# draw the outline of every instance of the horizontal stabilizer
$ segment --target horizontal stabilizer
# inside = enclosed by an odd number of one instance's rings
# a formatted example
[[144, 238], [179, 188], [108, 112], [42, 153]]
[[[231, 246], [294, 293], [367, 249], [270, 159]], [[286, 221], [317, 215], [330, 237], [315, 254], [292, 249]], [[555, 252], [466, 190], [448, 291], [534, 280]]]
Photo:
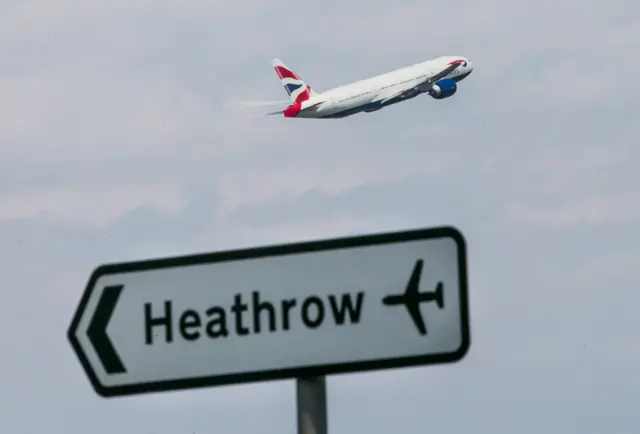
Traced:
[[249, 107], [262, 107], [266, 106], [281, 105], [279, 106], [290, 104], [290, 100], [280, 100], [276, 101], [241, 101], [236, 104], [239, 105]]
[[283, 114], [285, 110], [282, 110], [278, 111], [265, 114], [265, 116], [269, 116], [274, 115]]

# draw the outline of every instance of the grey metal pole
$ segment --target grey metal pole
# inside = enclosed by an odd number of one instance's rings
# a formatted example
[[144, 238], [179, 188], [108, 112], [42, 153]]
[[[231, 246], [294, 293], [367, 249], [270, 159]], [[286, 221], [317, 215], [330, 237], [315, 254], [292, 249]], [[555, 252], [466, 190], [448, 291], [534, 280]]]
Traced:
[[328, 434], [327, 411], [326, 386], [326, 380], [324, 376], [319, 377], [305, 378], [296, 378], [297, 405], [297, 414], [298, 434]]

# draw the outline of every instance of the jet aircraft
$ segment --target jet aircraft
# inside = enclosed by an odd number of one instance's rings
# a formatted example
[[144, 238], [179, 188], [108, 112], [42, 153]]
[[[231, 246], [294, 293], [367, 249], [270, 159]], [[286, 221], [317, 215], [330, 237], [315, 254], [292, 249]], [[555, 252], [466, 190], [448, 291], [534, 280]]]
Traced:
[[461, 56], [443, 56], [433, 59], [322, 92], [315, 91], [297, 74], [277, 58], [272, 60], [272, 64], [281, 82], [290, 98], [290, 105], [284, 109], [267, 115], [283, 115], [288, 118], [332, 119], [342, 118], [363, 112], [367, 113], [379, 110], [385, 107], [414, 98], [425, 93], [438, 100], [450, 97], [456, 93], [458, 83], [470, 75], [474, 68], [470, 60]]

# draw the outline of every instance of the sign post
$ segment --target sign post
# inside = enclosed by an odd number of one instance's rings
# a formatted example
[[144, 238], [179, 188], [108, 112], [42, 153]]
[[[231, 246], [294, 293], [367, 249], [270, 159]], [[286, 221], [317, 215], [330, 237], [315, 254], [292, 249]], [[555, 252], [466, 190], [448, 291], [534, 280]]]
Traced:
[[323, 376], [308, 378], [296, 378], [296, 385], [297, 413], [297, 420], [298, 434], [328, 434], [327, 404], [326, 393], [326, 378]]
[[461, 361], [470, 347], [466, 245], [462, 234], [452, 226], [422, 229], [132, 262], [100, 266], [92, 273], [68, 331], [68, 338], [97, 394], [108, 397], [291, 378], [296, 378], [300, 434], [327, 434], [325, 375]]

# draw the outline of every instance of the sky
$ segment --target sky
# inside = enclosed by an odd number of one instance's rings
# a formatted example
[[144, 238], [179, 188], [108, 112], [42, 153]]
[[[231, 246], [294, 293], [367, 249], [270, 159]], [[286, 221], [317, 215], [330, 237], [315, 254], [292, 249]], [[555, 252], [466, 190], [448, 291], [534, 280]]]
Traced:
[[[640, 393], [640, 292], [640, 231], [636, 230], [640, 212], [640, 83], [634, 79], [640, 45], [640, 6], [629, 1], [542, 0], [529, 4], [500, 0], [446, 2], [353, 0], [346, 3], [189, 0], [162, 2], [147, 0], [4, 0], [0, 7], [0, 273], [3, 277], [0, 335], [5, 347], [0, 362], [0, 431], [15, 433], [244, 433], [281, 434], [295, 431], [295, 388], [292, 380], [104, 400], [94, 392], [66, 338], [66, 331], [91, 271], [102, 263], [453, 224], [467, 239], [472, 346], [466, 358], [457, 364], [335, 376], [328, 379], [329, 433], [572, 433], [624, 432], [633, 424]], [[475, 70], [453, 97], [440, 101], [424, 96], [372, 113], [329, 122], [250, 116], [237, 102], [287, 99], [269, 60], [278, 56], [318, 91], [441, 55], [462, 55], [472, 60]]]

